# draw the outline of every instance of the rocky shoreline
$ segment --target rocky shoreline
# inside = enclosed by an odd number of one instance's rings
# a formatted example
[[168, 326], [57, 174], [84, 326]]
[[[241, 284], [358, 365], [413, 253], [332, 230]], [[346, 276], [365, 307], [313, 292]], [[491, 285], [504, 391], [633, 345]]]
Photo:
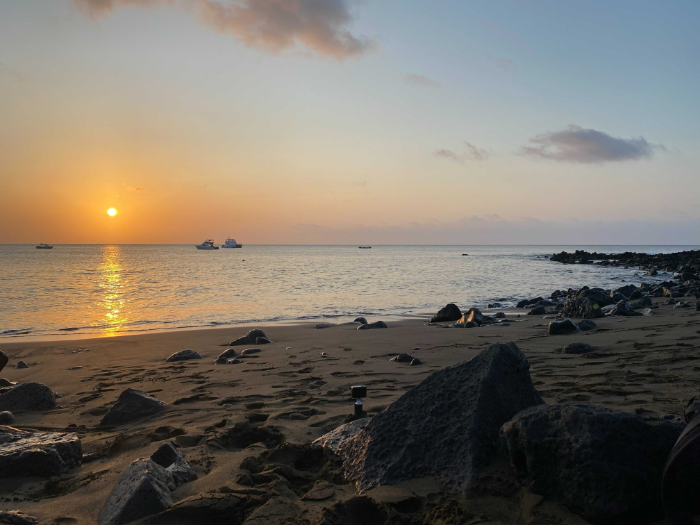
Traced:
[[[658, 283], [629, 284], [610, 290], [584, 287], [520, 301], [518, 307], [490, 314], [449, 304], [426, 322], [387, 323], [359, 318], [353, 323], [258, 329], [242, 334], [233, 329], [70, 343], [17, 343], [1, 347], [9, 358], [0, 383], [0, 524], [96, 523], [114, 525], [129, 523], [302, 523], [307, 525], [497, 523], [665, 523], [661, 492], [664, 464], [683, 429], [682, 410], [696, 390], [698, 319], [696, 251], [673, 258], [674, 279]], [[371, 404], [360, 416], [352, 416], [349, 387], [365, 384]], [[649, 261], [642, 256], [601, 260]], [[595, 259], [572, 254], [565, 261]]]

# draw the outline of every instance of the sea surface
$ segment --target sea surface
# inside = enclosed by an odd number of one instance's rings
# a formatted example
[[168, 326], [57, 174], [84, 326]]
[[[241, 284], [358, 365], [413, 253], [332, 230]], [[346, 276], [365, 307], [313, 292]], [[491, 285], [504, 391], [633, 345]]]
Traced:
[[372, 319], [419, 315], [435, 311], [450, 301], [462, 307], [484, 307], [494, 300], [510, 306], [519, 300], [582, 285], [610, 288], [648, 280], [639, 270], [585, 265], [565, 265], [547, 260], [552, 253], [580, 249], [603, 252], [672, 252], [699, 248], [695, 246], [374, 246], [370, 249], [360, 249], [356, 246], [284, 246], [246, 245], [242, 249], [196, 250], [194, 245], [56, 245], [53, 250], [36, 250], [33, 245], [0, 245], [0, 340], [21, 337], [58, 339], [240, 324], [350, 319], [361, 315]]

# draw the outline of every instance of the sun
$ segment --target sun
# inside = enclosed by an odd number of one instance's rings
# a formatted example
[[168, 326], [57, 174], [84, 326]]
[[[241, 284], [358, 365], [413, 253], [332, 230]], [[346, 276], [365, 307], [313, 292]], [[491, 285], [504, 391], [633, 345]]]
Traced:
[[114, 216], [117, 214], [117, 210], [114, 208], [109, 208], [107, 211], [107, 213], [108, 215], [113, 217]]

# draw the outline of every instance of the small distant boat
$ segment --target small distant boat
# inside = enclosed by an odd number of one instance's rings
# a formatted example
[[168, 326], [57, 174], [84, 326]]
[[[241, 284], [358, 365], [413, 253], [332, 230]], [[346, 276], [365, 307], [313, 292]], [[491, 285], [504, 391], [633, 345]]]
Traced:
[[373, 247], [371, 246], [359, 246], [359, 249], [370, 249]]
[[34, 248], [39, 249], [53, 249], [53, 245], [45, 244], [46, 243], [41, 243]]
[[221, 247], [224, 248], [242, 248], [242, 244], [237, 244], [237, 243], [234, 239], [228, 238], [227, 238], [225, 242]]
[[469, 256], [469, 254], [467, 253], [463, 253], [462, 256]]
[[198, 245], [195, 245], [198, 250], [218, 250], [219, 248], [220, 247], [214, 245], [214, 241], [215, 240], [210, 239], [206, 240], [202, 243]]

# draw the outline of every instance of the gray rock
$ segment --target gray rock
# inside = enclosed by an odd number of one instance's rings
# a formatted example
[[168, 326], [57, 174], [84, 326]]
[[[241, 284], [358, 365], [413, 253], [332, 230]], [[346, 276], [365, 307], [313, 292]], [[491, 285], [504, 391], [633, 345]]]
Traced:
[[368, 324], [366, 318], [362, 317], [358, 317], [352, 322], [356, 323], [363, 324]]
[[502, 319], [506, 318], [506, 314], [503, 312], [497, 312], [493, 317], [497, 319]]
[[441, 309], [431, 318], [430, 322], [446, 322], [459, 320], [462, 316], [460, 309], [454, 303], [450, 303]]
[[170, 362], [182, 361], [187, 360], [202, 359], [202, 356], [197, 352], [193, 350], [183, 350], [175, 353], [168, 357], [165, 361]]
[[242, 351], [241, 356], [247, 356], [255, 354], [263, 352], [262, 351], [262, 350], [258, 348], [249, 348]]
[[19, 360], [13, 367], [17, 369], [26, 369], [30, 367], [25, 363], [26, 362]]
[[226, 359], [228, 358], [219, 358], [215, 361], [215, 365], [229, 365], [240, 364], [243, 362], [242, 361], [236, 358]]
[[0, 511], [0, 525], [35, 525], [38, 523], [38, 519], [32, 516], [23, 513], [18, 511]]
[[263, 338], [267, 339], [266, 334], [262, 330], [258, 329], [254, 329], [249, 331], [246, 335], [235, 340], [230, 343], [229, 346], [249, 345], [256, 344], [260, 344], [256, 342], [258, 338]]
[[4, 411], [0, 412], [0, 425], [9, 425], [15, 422], [15, 418], [12, 412], [7, 411]]
[[164, 511], [172, 504], [171, 490], [175, 489], [175, 483], [171, 474], [167, 470], [150, 459], [141, 458], [132, 463], [123, 473], [107, 499], [99, 514], [98, 525], [119, 525], [131, 522], [144, 517]]
[[643, 297], [638, 300], [633, 302], [629, 304], [629, 307], [635, 310], [640, 309], [653, 307], [653, 303], [650, 297]]
[[238, 357], [238, 354], [235, 349], [231, 348], [230, 348], [222, 352], [218, 357], [218, 359], [225, 359]]
[[412, 356], [408, 354], [402, 353], [390, 359], [390, 361], [393, 361], [401, 363], [409, 363], [414, 359], [413, 356]]
[[313, 444], [329, 448], [331, 451], [336, 452], [341, 444], [353, 437], [363, 428], [365, 427], [370, 420], [367, 418], [362, 418], [340, 426], [313, 441]]
[[423, 363], [420, 359], [416, 357], [417, 358], [413, 358], [410, 363], [409, 366], [417, 366], [423, 364]]
[[688, 308], [692, 308], [694, 306], [691, 302], [685, 301], [679, 301], [674, 307], [674, 309]]
[[12, 382], [4, 378], [0, 378], [0, 387], [9, 387], [14, 385], [15, 383]]
[[493, 318], [489, 316], [483, 315], [478, 308], [471, 308], [463, 315], [458, 324], [460, 324], [464, 327], [466, 327], [467, 323], [475, 322], [478, 326], [495, 324], [497, 321]]
[[577, 343], [572, 343], [563, 348], [562, 351], [563, 354], [580, 354], [587, 353], [593, 351], [593, 347], [587, 343], [575, 342]]
[[543, 306], [538, 306], [528, 311], [527, 315], [544, 315], [547, 313], [545, 307]]
[[624, 299], [629, 299], [632, 294], [638, 290], [637, 286], [631, 284], [620, 287], [610, 293], [611, 297], [614, 297], [615, 294], [618, 294], [624, 296]]
[[337, 452], [343, 457], [346, 476], [357, 483], [358, 489], [362, 491], [381, 485], [421, 477], [433, 477], [444, 490], [463, 490], [469, 487], [476, 478], [479, 470], [493, 459], [499, 447], [498, 433], [502, 424], [510, 419], [521, 409], [544, 402], [531, 383], [528, 360], [514, 343], [493, 345], [469, 361], [448, 367], [431, 375], [376, 416], [353, 438], [340, 445]]
[[257, 337], [255, 340], [255, 344], [259, 345], [270, 344], [273, 342], [266, 337]]
[[520, 481], [532, 491], [563, 504], [592, 523], [648, 523], [662, 518], [661, 485], [662, 473], [666, 459], [684, 425], [660, 419], [649, 419], [604, 407], [589, 405], [553, 405], [532, 407], [521, 412], [503, 426], [502, 432], [512, 464]]
[[642, 314], [634, 310], [627, 305], [626, 301], [619, 301], [606, 315], [613, 316], [641, 316]]
[[580, 331], [587, 331], [592, 330], [597, 328], [597, 327], [596, 323], [588, 319], [584, 319], [577, 323], [577, 325]]
[[376, 321], [376, 322], [365, 324], [363, 324], [357, 327], [357, 330], [373, 329], [384, 328], [388, 328], [387, 324], [385, 322], [381, 321]]
[[575, 333], [580, 331], [579, 327], [570, 319], [564, 319], [560, 320], [551, 321], [548, 325], [548, 335], [563, 335], [568, 334]]
[[7, 392], [0, 395], [0, 410], [8, 410], [13, 412], [22, 411], [40, 411], [53, 409], [56, 405], [56, 397], [49, 387], [40, 383], [32, 382], [17, 385]]
[[180, 452], [175, 447], [172, 442], [165, 442], [151, 455], [150, 459], [170, 472], [173, 478], [174, 483], [176, 487], [193, 480], [197, 478], [196, 474]]
[[115, 405], [113, 405], [101, 420], [100, 426], [108, 426], [125, 424], [135, 420], [151, 416], [163, 412], [166, 404], [141, 391], [129, 388], [123, 391], [120, 395]]
[[70, 469], [80, 466], [82, 461], [82, 449], [81, 442], [75, 434], [69, 433], [39, 432], [34, 433], [18, 430], [11, 427], [0, 426], [0, 477], [29, 476], [45, 477], [58, 476], [67, 473]]
[[315, 326], [316, 329], [321, 329], [330, 328], [336, 326], [335, 324], [331, 323], [317, 323]]
[[649, 269], [646, 274], [648, 276], [654, 276], [658, 275], [658, 271], [654, 268], [653, 267]]

